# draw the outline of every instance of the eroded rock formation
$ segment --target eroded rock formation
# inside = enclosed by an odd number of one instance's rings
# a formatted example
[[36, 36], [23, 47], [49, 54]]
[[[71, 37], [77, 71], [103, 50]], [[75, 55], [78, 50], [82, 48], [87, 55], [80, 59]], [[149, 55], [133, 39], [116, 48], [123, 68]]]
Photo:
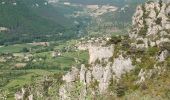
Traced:
[[[61, 87], [60, 91], [60, 95], [62, 100], [67, 100], [72, 99], [71, 93], [73, 89], [70, 88], [76, 87], [77, 82], [81, 84], [80, 95], [77, 95], [77, 98], [84, 100], [86, 99], [87, 94], [95, 95], [96, 93], [103, 94], [108, 93], [108, 90], [111, 83], [114, 79], [118, 84], [122, 76], [127, 73], [136, 68], [136, 66], [144, 66], [138, 73], [138, 79], [133, 84], [141, 84], [154, 75], [159, 75], [166, 71], [166, 64], [162, 66], [157, 65], [160, 62], [164, 62], [169, 55], [169, 50], [166, 48], [169, 48], [168, 44], [170, 43], [170, 9], [170, 5], [164, 2], [148, 2], [143, 5], [138, 6], [134, 15], [132, 19], [132, 29], [129, 34], [130, 54], [128, 50], [120, 49], [116, 50], [117, 48], [122, 46], [124, 44], [114, 44], [105, 46], [97, 45], [97, 46], [90, 44], [90, 46], [87, 46], [89, 51], [90, 58], [89, 59], [89, 66], [81, 65], [81, 69], [75, 69], [69, 72], [65, 77], [70, 76], [68, 77], [72, 77], [65, 80], [65, 84]], [[151, 65], [146, 65], [145, 60], [151, 61]], [[146, 53], [144, 55], [141, 54], [141, 58], [137, 53]], [[145, 59], [149, 54], [151, 56]], [[115, 52], [116, 54], [118, 56], [115, 56]], [[144, 52], [148, 52], [148, 54], [147, 53]], [[69, 80], [72, 79], [72, 81]], [[75, 71], [76, 70], [76, 74]]]

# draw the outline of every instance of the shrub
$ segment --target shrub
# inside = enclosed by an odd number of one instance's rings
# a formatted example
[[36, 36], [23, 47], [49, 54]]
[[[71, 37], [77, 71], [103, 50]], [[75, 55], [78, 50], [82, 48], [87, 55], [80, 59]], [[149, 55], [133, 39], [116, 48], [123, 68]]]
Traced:
[[45, 79], [42, 83], [42, 85], [45, 97], [46, 96], [48, 96], [49, 87], [52, 85], [53, 81], [50, 79]]
[[126, 51], [129, 47], [130, 49], [130, 46], [129, 41], [125, 40], [123, 41], [122, 42], [122, 49]]
[[144, 44], [143, 40], [139, 40], [138, 39], [137, 44]]
[[107, 44], [117, 44], [121, 42], [122, 40], [120, 36], [112, 36], [110, 40], [109, 40]]
[[119, 86], [118, 84], [115, 90], [116, 90], [117, 97], [121, 97], [125, 95], [126, 88], [125, 87], [125, 86], [119, 84]]
[[148, 87], [145, 82], [140, 85], [141, 90], [145, 90], [149, 88]]
[[93, 89], [96, 89], [99, 84], [100, 83], [96, 80], [95, 80], [91, 82], [89, 87]]
[[170, 43], [168, 42], [164, 42], [163, 44], [162, 42], [161, 48], [162, 50], [166, 50], [170, 51]]
[[63, 72], [57, 72], [59, 73], [55, 73], [53, 76], [54, 80], [55, 78], [58, 85], [59, 83], [59, 85], [63, 83], [63, 82], [62, 78], [64, 74]]
[[157, 47], [152, 47], [147, 50], [149, 51], [147, 51], [150, 56], [154, 56], [159, 52], [159, 48]]
[[162, 19], [163, 18], [157, 18], [156, 23], [156, 24], [161, 25]]
[[69, 67], [64, 67], [63, 70], [65, 71], [67, 71], [71, 68]]
[[169, 70], [170, 68], [170, 57], [168, 57], [167, 60], [167, 66]]
[[23, 52], [29, 52], [29, 49], [25, 47], [20, 51]]
[[148, 29], [148, 25], [147, 27], [146, 25], [142, 28], [141, 29], [139, 32], [139, 35], [143, 36], [147, 36], [146, 35]]
[[170, 99], [170, 89], [166, 89], [165, 94], [168, 99]]
[[93, 63], [97, 64], [100, 64], [101, 63], [99, 59], [95, 59], [97, 60]]
[[163, 4], [163, 1], [161, 0], [159, 0], [159, 4], [161, 8]]
[[145, 53], [145, 48], [140, 48], [132, 47], [128, 50], [128, 54], [131, 54], [140, 55], [144, 53]]
[[155, 59], [152, 57], [149, 56], [151, 55], [144, 55], [141, 60], [141, 63], [138, 65], [142, 68], [150, 69], [153, 68], [155, 63], [156, 63]]

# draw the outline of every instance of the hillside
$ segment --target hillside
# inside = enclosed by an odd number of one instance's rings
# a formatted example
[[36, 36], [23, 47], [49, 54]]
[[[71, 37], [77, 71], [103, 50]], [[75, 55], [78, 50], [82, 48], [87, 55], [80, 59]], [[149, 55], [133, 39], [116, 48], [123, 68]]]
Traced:
[[90, 35], [91, 33], [108, 34], [118, 34], [116, 33], [120, 34], [125, 32], [130, 27], [131, 21], [130, 21], [132, 16], [135, 11], [136, 6], [145, 2], [145, 0], [136, 0], [138, 1], [130, 0], [93, 0], [81, 1], [75, 0], [71, 0], [67, 2], [72, 2], [89, 6], [93, 6], [97, 5], [102, 8], [102, 6], [105, 6], [116, 7], [117, 9], [113, 11], [109, 12], [107, 12], [101, 15], [94, 18], [93, 18], [92, 22], [88, 28]]
[[142, 5], [137, 6], [136, 11], [132, 19], [132, 27], [127, 36], [117, 36], [109, 37], [85, 38], [79, 41], [77, 45], [76, 45], [78, 50], [88, 50], [89, 54], [89, 62], [84, 64], [78, 65], [73, 66], [71, 70], [65, 74], [57, 74], [57, 76], [47, 76], [33, 85], [27, 85], [19, 91], [15, 93], [15, 98], [25, 98], [46, 99], [73, 100], [71, 99], [90, 100], [96, 99], [99, 100], [110, 100], [114, 99], [123, 100], [170, 100], [170, 90], [169, 85], [170, 73], [169, 69], [170, 65], [170, 39], [169, 35], [170, 31], [170, 10], [169, 12], [170, 5], [169, 3], [161, 2], [154, 2], [150, 1]]
[[[50, 3], [49, 5], [46, 0], [12, 0], [14, 1], [8, 0], [1, 0], [0, 9], [0, 27], [5, 27], [9, 29], [8, 32], [1, 32], [0, 37], [1, 37], [0, 42], [1, 44], [6, 43], [18, 43], [36, 41], [40, 41], [57, 40], [61, 38], [63, 39], [67, 39], [69, 37], [76, 37], [76, 34], [77, 30], [81, 30], [82, 27], [78, 27], [74, 22], [79, 18], [75, 19], [71, 17], [68, 17], [68, 15], [72, 14], [76, 11], [80, 11], [83, 9], [76, 7], [69, 7], [62, 5], [59, 4], [53, 7]], [[57, 35], [60, 33], [65, 33], [61, 36]], [[19, 38], [17, 34], [21, 36]]]
[[170, 100], [170, 25], [170, 4], [169, 0], [162, 0], [148, 1], [144, 3], [145, 0], [93, 0], [18, 0], [0, 0], [0, 10], [2, 14], [0, 13], [0, 35], [0, 63], [0, 100], [83, 100]]

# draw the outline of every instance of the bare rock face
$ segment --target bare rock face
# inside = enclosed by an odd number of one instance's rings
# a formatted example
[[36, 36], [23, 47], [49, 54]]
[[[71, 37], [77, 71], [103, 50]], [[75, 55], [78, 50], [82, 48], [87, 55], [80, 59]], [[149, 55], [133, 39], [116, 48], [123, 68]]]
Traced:
[[67, 83], [72, 82], [73, 82], [77, 79], [79, 72], [80, 71], [76, 68], [74, 66], [70, 72], [68, 72], [64, 77], [63, 75], [63, 80], [67, 82]]
[[113, 45], [112, 45], [108, 47], [96, 46], [98, 47], [94, 46], [89, 47], [89, 53], [90, 57], [89, 62], [91, 64], [95, 62], [97, 60], [102, 61], [102, 59], [106, 60], [107, 62], [108, 58], [112, 57], [114, 50], [114, 49]]
[[15, 100], [22, 100], [23, 98], [23, 96], [21, 92], [17, 92], [16, 94], [15, 92]]
[[89, 84], [90, 84], [90, 83], [92, 80], [92, 76], [91, 71], [88, 70], [86, 74], [86, 83]]
[[104, 71], [103, 67], [99, 64], [97, 65], [95, 65], [92, 69], [92, 74], [95, 80], [100, 81], [100, 80], [103, 76]]
[[109, 86], [110, 82], [110, 80], [111, 80], [113, 75], [111, 65], [110, 67], [110, 63], [108, 63], [108, 64], [104, 69], [103, 73], [103, 77], [100, 79], [99, 84], [99, 89], [100, 93], [102, 93], [106, 92]]
[[113, 65], [112, 64], [112, 69], [116, 76], [116, 77], [120, 78], [122, 74], [126, 73], [127, 72], [128, 72], [134, 68], [134, 66], [132, 64], [132, 60], [130, 58], [126, 58], [122, 57], [122, 55], [119, 56], [119, 57], [115, 59]]
[[[81, 95], [77, 98], [85, 99], [87, 92], [88, 91], [92, 89], [90, 89], [91, 84], [95, 84], [93, 83], [96, 82], [99, 84], [96, 84], [97, 89], [92, 91], [92, 95], [95, 91], [98, 91], [102, 94], [107, 93], [110, 83], [111, 80], [115, 80], [121, 77], [121, 75], [127, 72], [128, 72], [134, 68], [132, 64], [132, 62], [130, 58], [125, 58], [121, 55], [117, 58], [115, 58], [114, 62], [109, 62], [108, 59], [113, 56], [114, 50], [114, 49], [112, 45], [107, 47], [100, 47], [102, 46], [97, 47], [93, 47], [89, 48], [90, 61], [91, 65], [89, 68], [89, 66], [81, 65], [81, 69], [79, 70], [75, 68], [74, 68], [64, 76], [63, 75], [63, 80], [66, 82], [60, 89], [61, 100], [67, 100], [71, 99], [69, 96], [74, 88], [77, 88], [74, 86], [78, 83], [76, 81], [80, 82], [82, 88], [79, 90], [81, 90], [80, 93]], [[96, 60], [99, 59], [99, 62], [94, 63], [95, 59]], [[113, 78], [114, 77], [116, 78]]]
[[[89, 59], [89, 64], [90, 66], [81, 65], [81, 69], [80, 70], [76, 69], [73, 69], [64, 76], [63, 79], [66, 83], [60, 88], [60, 92], [61, 100], [68, 100], [73, 99], [71, 95], [72, 95], [72, 91], [74, 91], [78, 82], [81, 87], [78, 98], [82, 100], [86, 100], [87, 93], [88, 94], [94, 94], [97, 92], [101, 94], [103, 94], [108, 93], [108, 89], [110, 84], [111, 84], [111, 80], [115, 80], [118, 84], [119, 81], [122, 77], [122, 75], [133, 70], [136, 66], [132, 64], [133, 63], [135, 54], [127, 54], [127, 51], [121, 50], [119, 50], [115, 57], [114, 53], [116, 45], [103, 46], [98, 43], [98, 45], [88, 45], [86, 49], [88, 49], [90, 58]], [[129, 34], [130, 40], [130, 47], [135, 47], [135, 48], [143, 50], [143, 49], [147, 51], [149, 48], [154, 47], [160, 48], [163, 42], [164, 43], [170, 43], [169, 33], [170, 25], [170, 9], [169, 11], [170, 6], [165, 3], [161, 2], [157, 3], [153, 2], [149, 2], [145, 4], [138, 6], [134, 15], [132, 19], [132, 26], [133, 26], [132, 30]], [[164, 67], [160, 67], [155, 64], [153, 68], [147, 69], [141, 68], [141, 69], [138, 75], [138, 80], [136, 80], [136, 84], [140, 84], [151, 78], [152, 76], [157, 74], [159, 75], [163, 72], [165, 71]], [[169, 52], [168, 50], [161, 50], [155, 54], [158, 56], [154, 56], [154, 57], [158, 63], [160, 62], [164, 62], [166, 59]], [[135, 62], [139, 63], [143, 63], [142, 61], [142, 57], [137, 57], [139, 58], [135, 58]], [[111, 59], [113, 58], [114, 59], [110, 61], [110, 57]], [[91, 89], [94, 88], [95, 86], [95, 89]], [[117, 45], [120, 46], [122, 45]]]
[[141, 20], [143, 16], [144, 11], [143, 11], [141, 6], [138, 6], [136, 9], [136, 13], [134, 15], [132, 19], [134, 19], [132, 21], [132, 25], [135, 25], [133, 26], [138, 25], [137, 27], [140, 27], [138, 28], [143, 27], [143, 20]]
[[[80, 79], [80, 84], [82, 85], [82, 89], [79, 90], [81, 90], [80, 93], [81, 95], [77, 98], [81, 98], [83, 100], [84, 97], [84, 100], [87, 93], [87, 87], [89, 87], [92, 82], [96, 80], [97, 81], [99, 82], [99, 87], [98, 85], [99, 90], [101, 93], [107, 89], [109, 85], [109, 80], [111, 79], [112, 75], [111, 71], [111, 67], [110, 65], [106, 67], [107, 66], [102, 66], [99, 62], [95, 64], [94, 63], [97, 59], [101, 61], [103, 61], [103, 59], [108, 59], [113, 56], [113, 46], [104, 47], [98, 46], [99, 47], [95, 46], [93, 47], [89, 47], [89, 52], [90, 58], [89, 62], [91, 65], [91, 67], [89, 68], [86, 66], [82, 64], [81, 67], [81, 69], [79, 70], [75, 68], [74, 68], [64, 76], [63, 75], [63, 79], [66, 83], [60, 88], [60, 99], [63, 100], [67, 100], [71, 99], [70, 97], [72, 90], [74, 90], [76, 88], [75, 85], [78, 84], [74, 81], [79, 81]], [[92, 63], [94, 64], [91, 64]]]
[[82, 82], [85, 86], [86, 82], [86, 74], [87, 70], [84, 64], [81, 65], [80, 76], [80, 82]]
[[165, 61], [165, 60], [168, 56], [168, 52], [169, 51], [166, 50], [162, 51], [158, 57], [159, 62], [161, 62]]
[[15, 98], [15, 100], [33, 100], [33, 94], [30, 93], [30, 89], [29, 91], [28, 88], [22, 88], [21, 91], [19, 91], [14, 94]]
[[[169, 38], [165, 38], [165, 35], [162, 35], [162, 32], [168, 31], [170, 28], [170, 5], [168, 3], [162, 2], [148, 2], [143, 5], [138, 6], [134, 15], [132, 19], [132, 23], [133, 28], [129, 35], [130, 38], [133, 39], [143, 38], [143, 39], [147, 38], [143, 44], [136, 44], [137, 49], [138, 48], [143, 48], [143, 47], [147, 48], [149, 45], [153, 46], [157, 45], [158, 47], [161, 43], [166, 42], [170, 42], [170, 40]], [[161, 34], [161, 39], [160, 37]], [[146, 43], [147, 41], [147, 45]]]

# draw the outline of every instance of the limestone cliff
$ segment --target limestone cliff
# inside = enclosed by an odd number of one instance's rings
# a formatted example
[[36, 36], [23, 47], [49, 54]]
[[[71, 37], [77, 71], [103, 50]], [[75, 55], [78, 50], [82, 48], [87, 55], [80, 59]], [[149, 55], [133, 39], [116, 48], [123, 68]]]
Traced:
[[[70, 72], [63, 77], [63, 79], [66, 83], [60, 88], [60, 100], [70, 100], [74, 98], [78, 98], [81, 100], [86, 100], [90, 94], [93, 97], [104, 94], [113, 93], [109, 92], [110, 86], [115, 85], [115, 86], [120, 84], [123, 77], [121, 76], [138, 69], [136, 77], [138, 77], [131, 83], [137, 85], [141, 84], [154, 75], [159, 75], [166, 71], [167, 64], [165, 60], [169, 57], [170, 31], [170, 5], [166, 2], [150, 2], [138, 6], [134, 15], [132, 19], [132, 28], [130, 32], [128, 37], [123, 37], [119, 44], [114, 42], [109, 45], [105, 46], [97, 46], [93, 45], [88, 48], [90, 57], [89, 63], [88, 67], [82, 64], [81, 69], [73, 68]], [[77, 91], [80, 95], [73, 96], [73, 91], [75, 87], [76, 89], [77, 82], [82, 85], [79, 91]], [[72, 73], [72, 75], [68, 74]]]

